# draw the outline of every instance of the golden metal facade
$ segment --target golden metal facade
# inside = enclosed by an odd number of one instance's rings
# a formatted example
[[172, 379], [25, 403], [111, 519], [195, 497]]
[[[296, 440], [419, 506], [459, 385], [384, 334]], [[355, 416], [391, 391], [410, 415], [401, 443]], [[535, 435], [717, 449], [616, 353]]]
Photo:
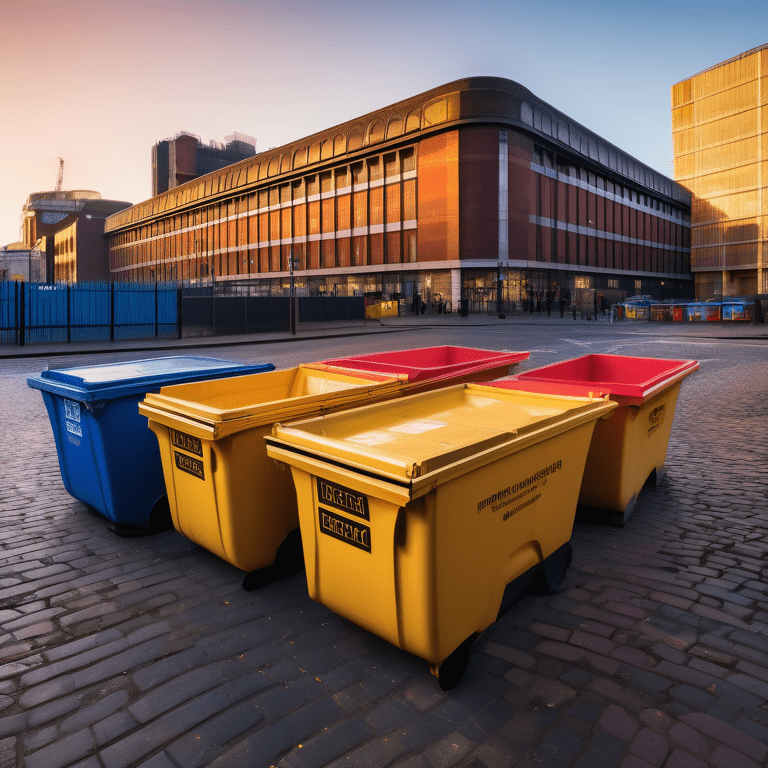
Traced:
[[768, 114], [768, 44], [708, 69], [673, 86], [671, 92], [675, 180], [692, 191], [691, 240], [691, 267], [696, 276], [697, 298], [707, 298], [712, 294], [736, 295], [768, 292]]

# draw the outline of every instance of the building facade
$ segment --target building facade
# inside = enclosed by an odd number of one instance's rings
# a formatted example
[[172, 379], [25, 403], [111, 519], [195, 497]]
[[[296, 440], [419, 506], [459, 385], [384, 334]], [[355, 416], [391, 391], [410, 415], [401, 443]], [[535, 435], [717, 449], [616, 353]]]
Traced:
[[671, 90], [675, 179], [692, 192], [691, 249], [691, 267], [695, 278], [697, 299], [720, 295], [745, 295], [768, 292], [768, 44], [721, 63], [674, 85]]
[[641, 292], [664, 298], [692, 295], [689, 255], [690, 194], [683, 187], [644, 165], [542, 101], [516, 82], [498, 78], [473, 78], [453, 82], [314, 135], [258, 155], [178, 187], [110, 217], [105, 228], [114, 280], [209, 280], [256, 295], [287, 293], [292, 275], [299, 295], [373, 294], [410, 300], [418, 295], [430, 305], [443, 302], [521, 302], [553, 292], [577, 299], [599, 291], [611, 302]]
[[46, 282], [46, 266], [45, 253], [36, 248], [24, 248], [22, 243], [16, 243], [0, 248], [0, 281], [41, 282]]
[[102, 199], [100, 193], [89, 190], [60, 190], [34, 193], [29, 196], [22, 210], [22, 243], [24, 248], [38, 250], [45, 258], [45, 268], [42, 272], [48, 282], [69, 282], [111, 279], [104, 230], [106, 220], [111, 214], [131, 206], [129, 202]]
[[225, 143], [211, 141], [207, 145], [202, 143], [199, 137], [189, 133], [182, 132], [171, 138], [157, 142], [152, 149], [152, 194], [157, 195], [201, 176], [219, 169], [255, 154], [256, 140], [252, 137], [236, 132], [225, 137]]

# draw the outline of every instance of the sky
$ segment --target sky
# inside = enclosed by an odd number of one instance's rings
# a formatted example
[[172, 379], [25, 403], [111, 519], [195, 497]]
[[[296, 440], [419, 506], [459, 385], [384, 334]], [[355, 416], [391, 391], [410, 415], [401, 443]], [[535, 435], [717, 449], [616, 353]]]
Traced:
[[238, 131], [257, 138], [257, 153], [291, 142], [459, 78], [493, 75], [519, 82], [543, 100], [660, 173], [673, 177], [670, 89], [677, 82], [768, 41], [768, 0], [638, 0], [626, 3], [615, 0], [535, 0], [477, 1], [389, 0], [346, 2], [303, 0], [1, 0], [0, 5], [0, 246], [18, 241], [21, 210], [30, 193], [55, 189], [60, 158], [64, 159], [63, 189], [96, 190], [106, 199], [138, 203], [151, 197], [151, 148], [157, 142], [186, 130], [208, 142]]

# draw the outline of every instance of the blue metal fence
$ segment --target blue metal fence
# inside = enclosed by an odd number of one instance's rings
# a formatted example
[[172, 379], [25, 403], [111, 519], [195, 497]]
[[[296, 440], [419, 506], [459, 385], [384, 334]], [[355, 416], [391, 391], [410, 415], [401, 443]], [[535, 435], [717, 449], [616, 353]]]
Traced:
[[[199, 335], [288, 331], [290, 327], [290, 299], [286, 296], [264, 296], [230, 295], [216, 291], [213, 286], [181, 286], [175, 283], [158, 284], [93, 282], [89, 283], [55, 284], [16, 282], [0, 282], [0, 344], [30, 345], [37, 343], [117, 340], [159, 337], [181, 338], [183, 322], [185, 335]], [[301, 322], [344, 321], [360, 321], [365, 319], [365, 297], [301, 297], [298, 301], [298, 318]]]
[[177, 337], [179, 333], [178, 311], [180, 294], [176, 284], [83, 283], [71, 284], [50, 284], [3, 282], [0, 286], [0, 343], [21, 345], [48, 342], [111, 340], [132, 338]]

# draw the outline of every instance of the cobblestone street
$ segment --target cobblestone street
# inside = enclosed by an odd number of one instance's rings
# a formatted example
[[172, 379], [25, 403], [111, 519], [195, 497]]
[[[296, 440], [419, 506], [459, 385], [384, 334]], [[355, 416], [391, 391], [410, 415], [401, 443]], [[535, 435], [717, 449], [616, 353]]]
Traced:
[[[121, 538], [107, 528], [106, 520], [67, 494], [61, 480], [49, 421], [39, 392], [28, 388], [26, 378], [48, 367], [106, 362], [105, 355], [0, 360], [3, 417], [0, 421], [0, 768], [128, 768], [361, 766], [375, 768], [757, 768], [768, 765], [768, 346], [759, 326], [727, 339], [710, 327], [691, 334], [605, 323], [559, 323], [459, 327], [458, 319], [424, 330], [374, 328], [348, 343], [363, 351], [445, 344], [531, 351], [521, 370], [592, 352], [700, 360], [700, 369], [681, 386], [663, 481], [645, 489], [624, 528], [602, 524], [580, 512], [572, 536], [573, 562], [561, 592], [552, 596], [525, 596], [482, 635], [473, 648], [467, 673], [455, 690], [443, 692], [424, 661], [401, 651], [309, 599], [303, 573], [248, 593], [239, 586], [243, 573], [173, 531], [140, 538]], [[230, 359], [270, 360], [279, 368], [337, 354], [340, 341], [316, 340], [186, 351]]]

